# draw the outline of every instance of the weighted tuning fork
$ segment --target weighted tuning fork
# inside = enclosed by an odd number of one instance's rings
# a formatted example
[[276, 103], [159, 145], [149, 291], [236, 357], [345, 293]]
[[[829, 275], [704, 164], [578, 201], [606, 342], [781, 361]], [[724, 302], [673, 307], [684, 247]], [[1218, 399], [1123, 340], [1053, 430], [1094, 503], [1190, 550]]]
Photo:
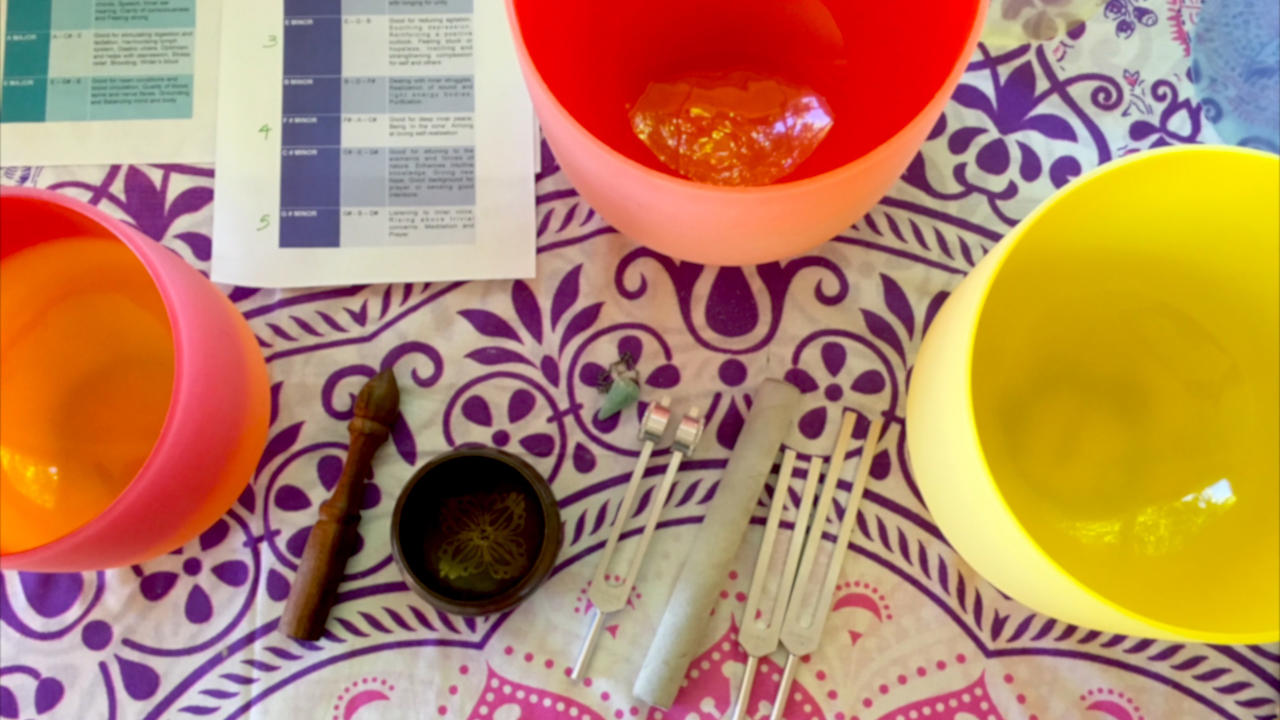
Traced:
[[610, 535], [598, 562], [587, 597], [594, 606], [594, 615], [571, 673], [573, 680], [580, 679], [590, 661], [606, 615], [624, 608], [629, 597], [680, 465], [693, 451], [701, 437], [704, 426], [698, 408], [691, 408], [677, 425], [671, 458], [651, 504], [646, 523], [625, 573], [610, 573], [613, 557], [625, 525], [630, 516], [647, 464], [655, 445], [662, 437], [671, 418], [669, 397], [649, 406], [641, 422], [640, 437], [644, 442], [622, 501], [618, 507]]

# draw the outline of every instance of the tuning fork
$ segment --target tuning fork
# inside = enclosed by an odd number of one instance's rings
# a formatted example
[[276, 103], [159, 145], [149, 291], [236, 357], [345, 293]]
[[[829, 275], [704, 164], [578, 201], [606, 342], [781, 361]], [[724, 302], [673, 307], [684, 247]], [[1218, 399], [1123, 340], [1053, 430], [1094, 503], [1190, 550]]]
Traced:
[[846, 411], [826, 481], [809, 529], [801, 561], [790, 593], [780, 638], [789, 653], [769, 720], [781, 720], [794, 678], [797, 658], [817, 650], [820, 645], [822, 634], [851, 537], [858, 506], [865, 491], [869, 472], [883, 425], [883, 417], [877, 416], [871, 421], [835, 544], [821, 585], [815, 585], [812, 580], [818, 555], [821, 549], [825, 524], [830, 513], [856, 416], [854, 411]]
[[[731, 720], [741, 720], [747, 712], [759, 660], [777, 649], [800, 558], [824, 460], [815, 456], [810, 463], [782, 570], [777, 578], [773, 605], [767, 617], [761, 610], [764, 599], [763, 590], [770, 562], [775, 552], [778, 528], [792, 477], [797, 452], [788, 448], [784, 453], [773, 497], [757, 557], [738, 640], [748, 656], [743, 679]], [[849, 412], [844, 417], [831, 457], [832, 462], [825, 486], [834, 487], [843, 468], [843, 462], [856, 416]]]
[[594, 607], [592, 620], [571, 673], [572, 680], [580, 679], [590, 660], [606, 616], [625, 607], [679, 467], [685, 457], [691, 455], [703, 432], [703, 424], [697, 407], [688, 410], [677, 427], [668, 466], [652, 501], [646, 522], [625, 574], [610, 574], [609, 569], [624, 527], [628, 519], [652, 451], [665, 432], [671, 418], [669, 398], [664, 397], [649, 407], [641, 421], [640, 437], [644, 442], [621, 503], [618, 507], [608, 540], [600, 557], [587, 595]]
[[822, 467], [822, 460], [815, 457], [810, 462], [795, 521], [782, 570], [778, 577], [772, 607], [767, 615], [762, 612], [764, 584], [777, 539], [777, 533], [782, 513], [790, 487], [796, 456], [796, 450], [785, 448], [765, 528], [749, 588], [748, 599], [737, 640], [748, 654], [743, 678], [731, 720], [741, 720], [747, 711], [759, 659], [770, 654], [777, 649], [791, 586], [803, 546], [806, 529]]

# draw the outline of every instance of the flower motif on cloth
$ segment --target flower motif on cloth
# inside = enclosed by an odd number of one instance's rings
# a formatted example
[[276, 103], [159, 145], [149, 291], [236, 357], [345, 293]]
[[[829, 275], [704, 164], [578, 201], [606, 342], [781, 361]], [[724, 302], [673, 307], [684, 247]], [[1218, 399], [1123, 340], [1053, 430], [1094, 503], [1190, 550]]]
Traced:
[[1198, 22], [1203, 0], [1167, 0], [1168, 6], [1168, 21], [1173, 39], [1182, 48], [1183, 57], [1191, 58], [1191, 31]]
[[920, 718], [932, 718], [936, 720], [966, 720], [970, 718], [982, 718], [986, 720], [1004, 720], [1005, 716], [992, 703], [991, 694], [986, 685], [985, 672], [965, 687], [910, 703], [882, 715], [880, 720], [894, 720], [899, 717]]
[[1104, 11], [1105, 18], [1116, 23], [1115, 31], [1117, 38], [1126, 39], [1131, 37], [1139, 26], [1146, 27], [1153, 27], [1158, 23], [1159, 17], [1156, 11], [1143, 6], [1140, 1], [1130, 0], [1109, 0]]
[[483, 692], [468, 716], [468, 720], [490, 720], [494, 718], [518, 718], [522, 720], [604, 720], [604, 716], [572, 698], [544, 689], [518, 683], [501, 675], [489, 666]]
[[0, 685], [0, 718], [16, 718], [29, 716], [34, 712], [35, 716], [43, 715], [57, 706], [64, 696], [65, 687], [62, 682], [52, 676], [45, 676], [33, 668], [22, 666], [10, 666], [0, 670], [0, 674], [10, 675], [9, 682], [18, 681], [14, 686], [25, 685], [17, 692], [6, 685]]
[[[395, 690], [395, 685], [382, 678], [372, 677], [364, 677], [359, 679], [353, 679], [351, 683], [343, 687], [341, 692], [336, 699], [333, 708], [332, 720], [353, 720], [362, 709], [371, 704], [390, 700], [390, 693]], [[364, 714], [371, 717], [375, 715], [375, 710]]]
[[1020, 691], [1016, 678], [1010, 672], [1002, 672], [999, 665], [959, 653], [944, 660], [928, 661], [923, 657], [916, 657], [918, 664], [913, 671], [906, 665], [902, 665], [897, 673], [889, 672], [873, 678], [863, 697], [855, 700], [848, 715], [841, 713], [836, 720], [992, 720], [1041, 720], [1042, 716], [1034, 710], [1040, 703]]
[[[1079, 697], [1086, 710], [1090, 712], [1092, 717], [1096, 717], [1100, 720], [1112, 719], [1117, 720], [1146, 720], [1146, 716], [1142, 712], [1134, 697], [1116, 689], [1099, 687], [1089, 690]], [[1255, 703], [1250, 703], [1259, 708], [1265, 707]]]
[[[737, 641], [738, 625], [731, 620], [729, 628], [710, 647], [692, 661], [681, 689], [669, 711], [651, 708], [646, 720], [715, 720], [728, 716], [747, 660], [746, 652]], [[761, 658], [746, 714], [749, 718], [768, 717], [780, 683], [782, 667], [769, 657]], [[797, 679], [793, 684], [787, 708], [783, 716], [787, 720], [825, 720], [825, 715], [818, 702], [802, 681]]]
[[518, 492], [454, 498], [446, 502], [442, 514], [443, 532], [447, 537], [439, 552], [439, 566], [441, 575], [448, 580], [486, 572], [499, 580], [514, 577], [526, 567], [526, 545], [520, 534], [526, 525], [526, 501]]
[[[146, 570], [141, 566], [133, 566], [133, 571], [139, 578], [138, 586], [143, 598], [152, 603], [160, 602], [181, 584], [185, 589], [184, 614], [189, 623], [200, 624], [210, 621], [215, 613], [215, 606], [207, 587], [214, 578], [225, 587], [238, 588], [246, 586], [251, 574], [249, 564], [240, 559], [233, 558], [205, 567], [210, 556], [198, 557], [192, 553], [182, 560], [180, 569], [169, 569], [174, 562], [168, 557], [148, 564]], [[217, 548], [227, 537], [231, 528], [226, 519], [220, 519], [199, 537], [199, 548], [203, 554]], [[184, 551], [180, 549], [169, 555], [181, 555]]]

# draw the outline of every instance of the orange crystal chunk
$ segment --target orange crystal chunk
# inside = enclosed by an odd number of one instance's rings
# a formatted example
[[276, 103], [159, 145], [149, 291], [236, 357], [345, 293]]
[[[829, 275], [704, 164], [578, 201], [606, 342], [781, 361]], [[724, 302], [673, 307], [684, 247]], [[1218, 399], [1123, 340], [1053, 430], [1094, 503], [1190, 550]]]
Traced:
[[771, 184], [796, 170], [825, 138], [833, 123], [832, 111], [823, 97], [808, 88], [754, 73], [739, 71], [720, 75], [696, 75], [677, 81], [651, 83], [629, 113], [633, 132], [666, 165], [685, 177], [699, 182], [725, 186], [755, 186]]

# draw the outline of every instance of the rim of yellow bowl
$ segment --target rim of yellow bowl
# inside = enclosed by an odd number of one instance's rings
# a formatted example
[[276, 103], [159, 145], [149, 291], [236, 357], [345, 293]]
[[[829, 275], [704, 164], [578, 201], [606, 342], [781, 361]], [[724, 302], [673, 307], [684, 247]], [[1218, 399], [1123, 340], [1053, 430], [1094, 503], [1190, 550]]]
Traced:
[[[1163, 635], [1197, 642], [1220, 644], [1262, 644], [1280, 641], [1280, 625], [1266, 630], [1239, 632], [1226, 632], [1186, 627], [1148, 617], [1125, 607], [1094, 590], [1065, 568], [1036, 541], [1009, 504], [991, 471], [979, 434], [972, 385], [969, 381], [964, 390], [969, 429], [985, 473], [985, 482], [990, 483], [996, 495], [1020, 534], [1054, 570], [1094, 601]], [[1209, 154], [1232, 155], [1273, 161], [1280, 167], [1280, 156], [1264, 151], [1225, 145], [1183, 145], [1148, 150], [1107, 162], [1079, 176], [1041, 203], [1004, 236], [1001, 243], [1011, 243], [997, 259], [980, 293], [977, 304], [978, 318], [968, 330], [964, 358], [964, 377], [971, 378], [978, 330], [981, 324], [981, 313], [1002, 268], [1027, 232], [1041, 217], [1081, 187], [1099, 177], [1130, 165], [1151, 161], [1165, 156], [1184, 154]]]

